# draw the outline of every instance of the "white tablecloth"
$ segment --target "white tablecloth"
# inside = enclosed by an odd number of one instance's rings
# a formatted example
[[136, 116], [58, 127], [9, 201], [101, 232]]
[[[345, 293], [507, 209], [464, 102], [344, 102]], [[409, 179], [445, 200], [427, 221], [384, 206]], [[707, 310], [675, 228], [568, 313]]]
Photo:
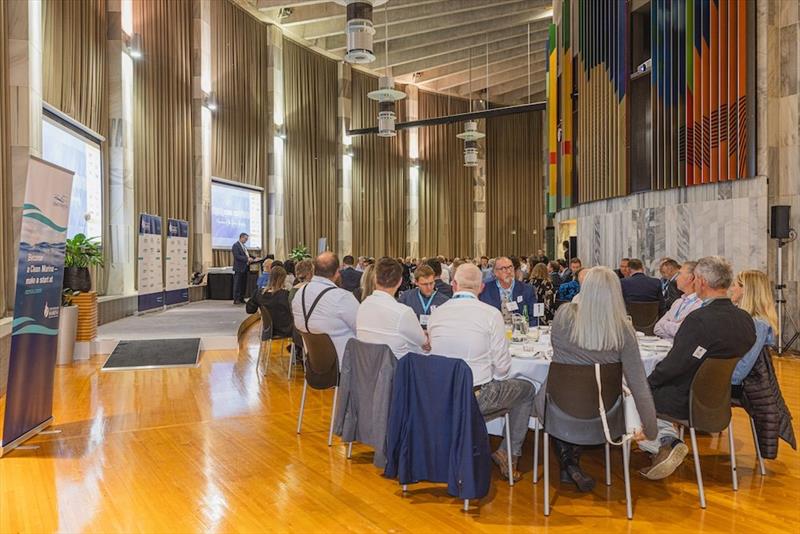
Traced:
[[[537, 342], [531, 344], [511, 343], [509, 349], [512, 355], [510, 377], [524, 379], [533, 383], [537, 392], [547, 377], [552, 355], [552, 348], [549, 335], [544, 333]], [[670, 341], [660, 340], [652, 337], [646, 338], [639, 337], [640, 351], [646, 375], [650, 375], [656, 366], [666, 355], [671, 345]], [[502, 419], [496, 419], [487, 423], [487, 429], [491, 435], [503, 435]], [[534, 428], [536, 421], [532, 416], [529, 427]]]

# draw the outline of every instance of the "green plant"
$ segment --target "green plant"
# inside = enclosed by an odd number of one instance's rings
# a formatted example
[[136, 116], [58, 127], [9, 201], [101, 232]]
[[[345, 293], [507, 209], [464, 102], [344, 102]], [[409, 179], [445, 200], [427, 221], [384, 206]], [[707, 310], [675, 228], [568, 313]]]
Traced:
[[296, 262], [298, 262], [311, 257], [309, 250], [307, 246], [301, 244], [297, 246], [291, 251], [289, 255], [289, 259], [291, 259]]
[[71, 306], [75, 297], [77, 297], [80, 293], [80, 291], [75, 291], [66, 287], [62, 292], [62, 301], [61, 305], [64, 307]]
[[65, 267], [73, 267], [84, 268], [92, 266], [102, 266], [104, 262], [101, 246], [97, 238], [87, 238], [84, 234], [80, 233], [71, 238], [66, 240]]

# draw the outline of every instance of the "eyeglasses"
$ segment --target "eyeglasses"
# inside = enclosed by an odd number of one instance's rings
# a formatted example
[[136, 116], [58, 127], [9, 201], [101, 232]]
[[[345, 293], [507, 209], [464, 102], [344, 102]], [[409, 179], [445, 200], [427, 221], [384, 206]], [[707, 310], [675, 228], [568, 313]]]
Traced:
[[506, 271], [511, 270], [513, 269], [513, 265], [509, 265], [509, 266], [496, 267], [496, 270], [501, 271]]

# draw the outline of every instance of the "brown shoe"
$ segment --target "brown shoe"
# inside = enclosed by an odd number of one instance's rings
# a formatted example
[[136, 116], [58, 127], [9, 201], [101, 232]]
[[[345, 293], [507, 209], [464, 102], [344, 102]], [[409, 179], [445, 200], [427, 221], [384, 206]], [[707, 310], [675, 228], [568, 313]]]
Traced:
[[[502, 477], [509, 480], [508, 463], [508, 457], [506, 451], [501, 448], [492, 453], [491, 457], [494, 462], [500, 469]], [[513, 473], [513, 481], [518, 482], [521, 478], [521, 474], [517, 469], [518, 457], [514, 457], [511, 462]]]
[[660, 480], [669, 476], [679, 467], [688, 453], [688, 448], [684, 442], [676, 439], [669, 445], [661, 445], [657, 454], [653, 456], [651, 465], [640, 471], [641, 475], [651, 480]]

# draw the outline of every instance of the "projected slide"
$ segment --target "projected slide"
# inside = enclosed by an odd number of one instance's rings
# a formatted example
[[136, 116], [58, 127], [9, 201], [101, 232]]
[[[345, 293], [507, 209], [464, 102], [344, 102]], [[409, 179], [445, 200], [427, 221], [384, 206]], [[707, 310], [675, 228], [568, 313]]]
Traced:
[[247, 247], [251, 249], [262, 249], [262, 217], [263, 191], [212, 180], [211, 189], [211, 219], [212, 247], [219, 249], [230, 249], [233, 243], [237, 240], [240, 233], [244, 232], [250, 235]]

